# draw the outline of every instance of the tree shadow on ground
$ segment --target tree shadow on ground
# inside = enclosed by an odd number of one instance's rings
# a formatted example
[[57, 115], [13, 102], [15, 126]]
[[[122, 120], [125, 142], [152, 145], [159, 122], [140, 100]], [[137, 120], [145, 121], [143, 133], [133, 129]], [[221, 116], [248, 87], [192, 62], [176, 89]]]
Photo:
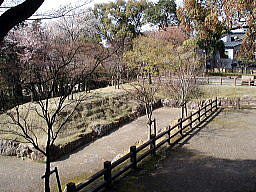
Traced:
[[184, 148], [179, 148], [169, 153], [167, 158], [160, 162], [158, 168], [151, 173], [138, 177], [138, 182], [144, 185], [144, 191], [151, 192], [172, 192], [170, 191], [179, 192], [242, 192], [251, 191], [256, 189], [256, 160], [235, 160], [216, 158], [200, 153], [199, 151], [191, 150]]
[[[138, 192], [251, 192], [256, 191], [256, 160], [252, 159], [227, 159], [214, 157], [193, 149], [187, 149], [185, 145], [189, 144], [190, 139], [196, 135], [211, 121], [212, 117], [192, 131], [188, 133], [184, 139], [180, 141], [176, 147], [171, 149], [167, 149], [165, 153], [165, 158], [157, 162], [154, 162], [155, 170], [143, 171], [139, 171], [130, 174], [123, 180], [118, 182], [109, 192], [131, 192], [129, 191]], [[253, 146], [252, 147], [252, 153], [254, 153]]]
[[256, 160], [235, 160], [216, 158], [203, 154], [195, 150], [189, 150], [184, 147], [169, 151], [166, 158], [154, 164], [156, 168], [152, 171], [139, 171], [130, 175], [123, 180], [119, 181], [109, 192], [131, 192], [129, 191], [138, 192], [250, 192], [255, 191], [256, 187]]

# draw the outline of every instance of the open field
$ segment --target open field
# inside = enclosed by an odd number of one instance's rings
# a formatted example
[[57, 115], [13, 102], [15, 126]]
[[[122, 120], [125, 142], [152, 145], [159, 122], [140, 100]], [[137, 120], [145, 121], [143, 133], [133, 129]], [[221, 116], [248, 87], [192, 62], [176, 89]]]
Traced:
[[222, 85], [203, 85], [199, 87], [202, 92], [199, 96], [203, 99], [217, 97], [232, 97], [230, 98], [238, 97], [242, 97], [247, 96], [252, 97], [256, 97], [256, 87], [252, 86], [240, 86]]

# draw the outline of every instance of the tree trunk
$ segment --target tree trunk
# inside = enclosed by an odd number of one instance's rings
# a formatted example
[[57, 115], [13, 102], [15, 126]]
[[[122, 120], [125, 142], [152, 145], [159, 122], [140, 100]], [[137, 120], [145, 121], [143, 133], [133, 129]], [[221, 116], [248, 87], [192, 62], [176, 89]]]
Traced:
[[15, 98], [22, 99], [23, 97], [22, 88], [21, 84], [18, 84], [14, 85], [13, 89]]
[[46, 163], [45, 178], [45, 192], [50, 192], [50, 160], [49, 155], [48, 153], [46, 159]]
[[149, 71], [148, 75], [149, 81], [150, 86], [152, 83], [151, 73]]
[[51, 139], [51, 135], [50, 132], [52, 129], [52, 125], [48, 124], [48, 130], [47, 137], [48, 137], [46, 145], [46, 162], [45, 177], [45, 192], [50, 192], [50, 162], [51, 164], [50, 160], [51, 162], [50, 158], [51, 152], [50, 153], [51, 148], [50, 143]]

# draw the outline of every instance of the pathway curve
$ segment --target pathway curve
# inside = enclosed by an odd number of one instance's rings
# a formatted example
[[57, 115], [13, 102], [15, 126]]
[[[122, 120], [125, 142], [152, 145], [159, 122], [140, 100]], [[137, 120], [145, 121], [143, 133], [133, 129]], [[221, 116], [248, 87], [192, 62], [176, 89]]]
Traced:
[[[107, 136], [101, 138], [85, 147], [82, 147], [73, 153], [64, 157], [60, 161], [52, 163], [52, 167], [57, 166], [60, 173], [61, 181], [67, 181], [74, 177], [78, 177], [87, 173], [91, 173], [103, 167], [103, 162], [107, 160], [111, 160], [121, 154], [127, 152], [130, 146], [147, 139], [148, 135], [146, 124], [147, 120], [145, 115], [132, 122], [120, 128], [116, 131]], [[37, 191], [39, 192], [43, 190], [43, 181], [40, 181], [40, 177], [44, 171], [44, 164], [10, 157], [0, 157], [0, 191], [3, 192], [29, 192], [29, 191], [33, 192]], [[166, 127], [173, 120], [177, 119], [180, 114], [180, 109], [170, 108], [161, 108], [154, 111], [154, 116], [157, 121], [157, 127], [162, 128]]]
[[[256, 122], [255, 124], [256, 109], [246, 109], [237, 111], [222, 111], [219, 116], [207, 125], [203, 127], [191, 137], [180, 143], [180, 146], [174, 150], [169, 151], [167, 157], [158, 164], [158, 168], [149, 174], [139, 175], [136, 183], [133, 187], [139, 190], [134, 190], [134, 192], [221, 192], [249, 192], [256, 191]], [[118, 188], [112, 191], [119, 191]]]

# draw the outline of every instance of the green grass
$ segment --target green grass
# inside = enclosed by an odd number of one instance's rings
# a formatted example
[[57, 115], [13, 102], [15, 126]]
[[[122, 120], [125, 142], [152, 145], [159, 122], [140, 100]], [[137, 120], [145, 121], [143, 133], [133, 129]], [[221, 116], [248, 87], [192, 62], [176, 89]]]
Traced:
[[247, 96], [256, 98], [256, 87], [252, 86], [238, 86], [220, 85], [202, 85], [204, 86], [200, 86], [201, 92], [202, 90], [202, 95], [198, 98], [201, 99], [205, 99], [217, 97], [227, 97], [231, 98]]
[[208, 72], [207, 75], [212, 76], [236, 76], [241, 77], [243, 75], [248, 75], [252, 76], [252, 75], [256, 77], [256, 75], [255, 74], [245, 73], [239, 73], [225, 72]]

